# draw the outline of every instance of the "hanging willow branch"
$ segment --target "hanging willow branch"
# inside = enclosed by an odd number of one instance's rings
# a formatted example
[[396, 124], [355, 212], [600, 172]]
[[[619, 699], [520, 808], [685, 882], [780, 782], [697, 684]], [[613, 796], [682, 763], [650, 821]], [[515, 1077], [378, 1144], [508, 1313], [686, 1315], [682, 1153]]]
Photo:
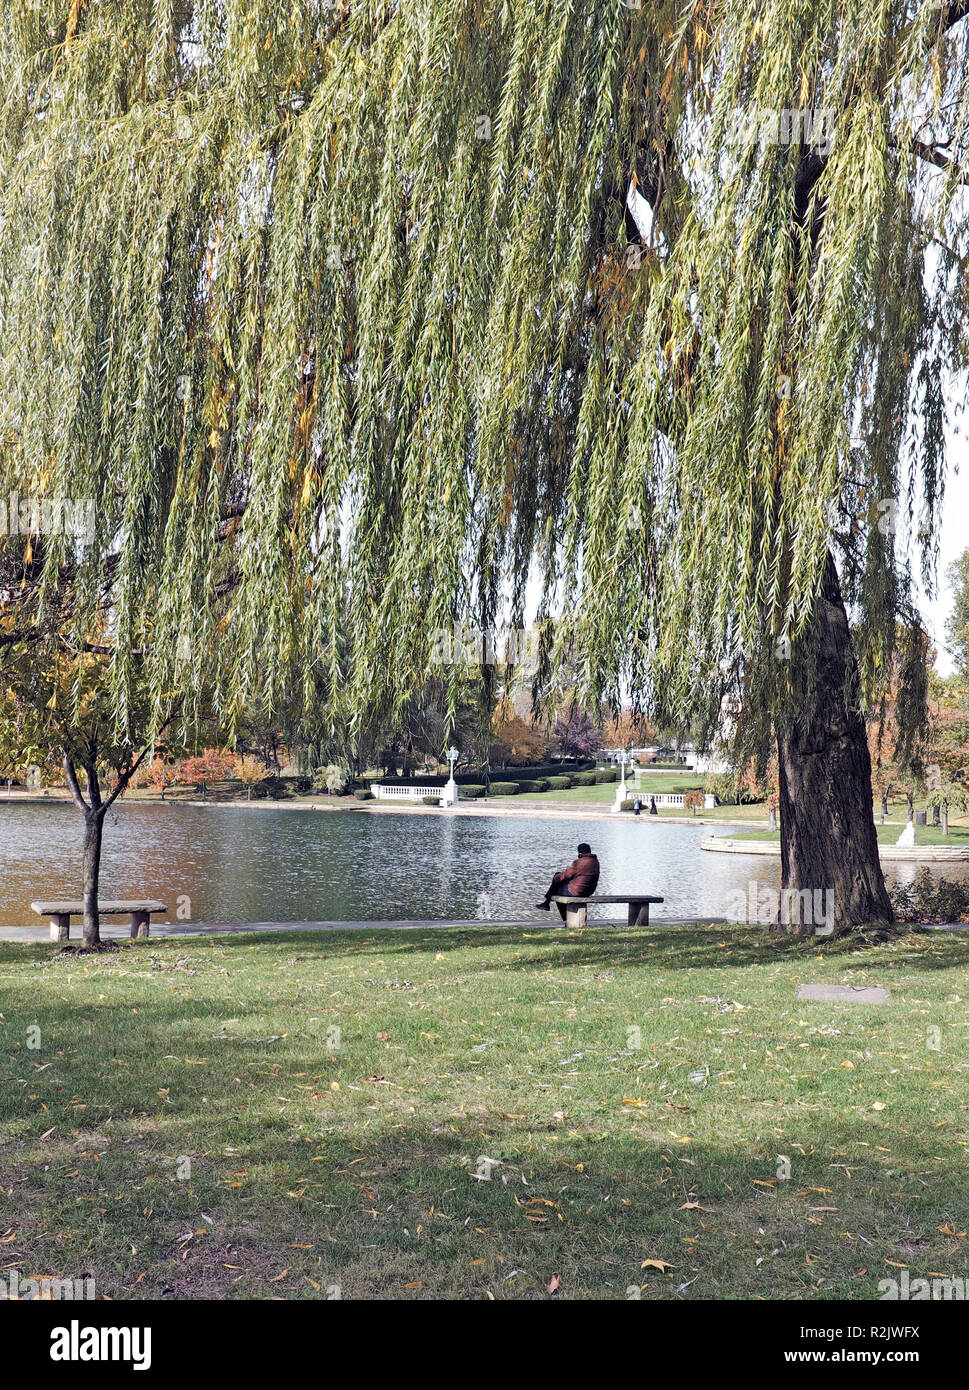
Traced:
[[[0, 18], [0, 445], [5, 483], [26, 493], [94, 500], [96, 538], [80, 552], [66, 536], [44, 547], [46, 596], [53, 602], [64, 565], [75, 565], [76, 626], [89, 632], [110, 572], [113, 681], [124, 691], [147, 633], [153, 648], [145, 673], [161, 710], [176, 677], [188, 693], [212, 684], [224, 711], [282, 700], [294, 677], [322, 716], [399, 707], [427, 677], [436, 636], [459, 620], [489, 626], [505, 600], [520, 620], [537, 594], [545, 670], [577, 655], [589, 698], [631, 688], [639, 704], [672, 719], [702, 713], [729, 669], [755, 672], [811, 615], [831, 545], [839, 554], [867, 685], [885, 677], [908, 592], [910, 557], [885, 520], [925, 503], [920, 529], [928, 559], [943, 476], [946, 374], [962, 366], [967, 290], [952, 268], [965, 253], [968, 95], [965, 5], [917, 0], [661, 0], [635, 9], [614, 0], [286, 0], [8, 1]], [[807, 110], [815, 127], [806, 140], [789, 128]]]

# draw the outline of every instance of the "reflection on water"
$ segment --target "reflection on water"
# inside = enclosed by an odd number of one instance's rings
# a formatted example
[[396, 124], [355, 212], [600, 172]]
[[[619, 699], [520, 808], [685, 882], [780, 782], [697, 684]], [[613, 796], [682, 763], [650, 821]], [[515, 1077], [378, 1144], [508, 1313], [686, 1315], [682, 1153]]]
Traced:
[[[726, 916], [751, 879], [775, 889], [779, 883], [779, 860], [701, 852], [698, 841], [711, 827], [615, 818], [561, 819], [413, 814], [292, 811], [245, 807], [199, 807], [133, 803], [108, 813], [101, 884], [103, 897], [153, 896], [167, 903], [172, 921], [181, 895], [191, 904], [185, 921], [230, 921], [514, 919], [549, 920], [534, 908], [553, 871], [572, 860], [578, 841], [588, 839], [602, 860], [601, 892], [645, 891], [665, 897], [654, 917]], [[37, 924], [29, 905], [31, 898], [79, 894], [81, 878], [81, 819], [68, 803], [0, 803], [0, 925]], [[912, 877], [910, 865], [887, 865], [887, 872]], [[966, 876], [967, 865], [945, 866], [947, 876]]]

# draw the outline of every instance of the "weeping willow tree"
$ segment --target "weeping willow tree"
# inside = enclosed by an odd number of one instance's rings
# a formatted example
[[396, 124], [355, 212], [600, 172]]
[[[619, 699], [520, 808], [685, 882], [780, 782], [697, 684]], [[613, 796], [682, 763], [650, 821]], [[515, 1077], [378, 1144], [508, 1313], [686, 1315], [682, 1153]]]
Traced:
[[[428, 675], [442, 630], [532, 622], [541, 635], [540, 683], [575, 662], [584, 699], [632, 700], [661, 724], [712, 726], [740, 701], [739, 741], [779, 756], [785, 887], [834, 889], [843, 925], [890, 917], [873, 827], [865, 717], [910, 630], [913, 569], [931, 567], [944, 468], [947, 380], [964, 365], [969, 98], [965, 0], [396, 0], [8, 0], [0, 17], [0, 432], [5, 477], [24, 491], [92, 500], [97, 534], [80, 559], [53, 538], [45, 548], [45, 584], [53, 597], [64, 565], [76, 567], [75, 623], [84, 628], [111, 578], [111, 673], [123, 726], [137, 632], [156, 634], [141, 677], [162, 705], [177, 652], [184, 697], [211, 687], [227, 720], [255, 696], [268, 709], [298, 680], [304, 701], [332, 720], [404, 705]], [[918, 722], [917, 660], [911, 660], [911, 711]]]

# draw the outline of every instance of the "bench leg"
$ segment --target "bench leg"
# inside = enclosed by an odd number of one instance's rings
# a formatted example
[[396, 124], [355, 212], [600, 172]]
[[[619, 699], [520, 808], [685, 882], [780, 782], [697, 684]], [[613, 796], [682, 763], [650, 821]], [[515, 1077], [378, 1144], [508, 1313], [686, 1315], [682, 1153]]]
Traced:
[[627, 921], [628, 925], [645, 926], [649, 924], [649, 903], [631, 900], [628, 905], [628, 910]]
[[149, 938], [150, 913], [142, 911], [138, 911], [130, 913], [130, 938]]
[[571, 906], [566, 906], [566, 925], [569, 927], [584, 927], [587, 923], [587, 906], [584, 904], [573, 907]]
[[50, 917], [50, 939], [56, 941], [65, 941], [69, 940], [70, 919], [70, 914], [55, 914]]

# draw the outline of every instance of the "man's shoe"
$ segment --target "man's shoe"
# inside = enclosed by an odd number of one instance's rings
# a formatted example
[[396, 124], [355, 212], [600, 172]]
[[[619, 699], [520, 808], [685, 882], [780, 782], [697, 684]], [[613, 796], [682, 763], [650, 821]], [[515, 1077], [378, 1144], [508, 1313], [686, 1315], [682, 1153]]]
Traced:
[[536, 909], [546, 911], [550, 911], [550, 903], [546, 900], [535, 905]]

